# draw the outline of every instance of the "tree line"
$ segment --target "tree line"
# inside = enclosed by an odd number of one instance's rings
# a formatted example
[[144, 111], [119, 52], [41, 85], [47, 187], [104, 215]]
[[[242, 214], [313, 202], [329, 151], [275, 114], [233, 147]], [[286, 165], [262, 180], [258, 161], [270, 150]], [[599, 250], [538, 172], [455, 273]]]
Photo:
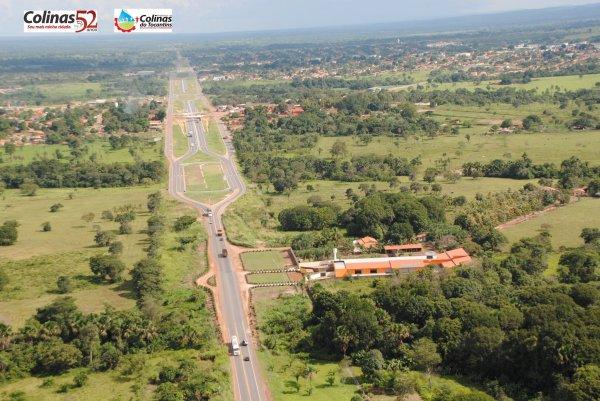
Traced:
[[16, 165], [0, 166], [0, 181], [4, 182], [7, 188], [20, 188], [24, 183], [32, 182], [41, 187], [48, 188], [79, 187], [114, 187], [129, 186], [157, 182], [164, 176], [165, 170], [162, 161], [137, 161], [133, 163], [102, 163], [90, 161], [75, 161], [71, 163], [65, 163], [54, 159], [52, 160], [34, 161], [26, 165]]

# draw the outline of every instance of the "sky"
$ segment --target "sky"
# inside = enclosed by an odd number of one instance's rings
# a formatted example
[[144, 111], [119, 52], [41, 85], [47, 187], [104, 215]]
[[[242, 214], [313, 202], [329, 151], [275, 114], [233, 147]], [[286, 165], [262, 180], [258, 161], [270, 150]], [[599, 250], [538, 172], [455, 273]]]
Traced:
[[288, 29], [393, 22], [430, 19], [521, 9], [586, 4], [595, 0], [380, 0], [168, 0], [0, 0], [0, 35], [22, 35], [23, 25], [22, 17], [25, 9], [42, 10], [95, 9], [99, 12], [100, 31], [107, 33], [112, 31], [112, 16], [114, 8], [172, 8], [174, 15], [174, 31], [182, 33], [209, 33], [239, 31], [258, 31], [276, 29]]

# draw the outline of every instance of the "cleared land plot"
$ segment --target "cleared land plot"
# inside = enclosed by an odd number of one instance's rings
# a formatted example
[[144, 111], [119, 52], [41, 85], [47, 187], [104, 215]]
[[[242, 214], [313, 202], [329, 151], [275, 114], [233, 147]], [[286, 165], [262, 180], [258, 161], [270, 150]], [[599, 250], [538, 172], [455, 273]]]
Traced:
[[377, 137], [370, 144], [366, 145], [359, 143], [350, 137], [320, 137], [312, 152], [316, 157], [320, 148], [322, 155], [329, 155], [332, 146], [337, 139], [346, 142], [349, 156], [372, 154], [383, 156], [391, 154], [409, 159], [421, 156], [424, 167], [432, 166], [435, 160], [446, 157], [451, 159], [451, 167], [459, 168], [463, 163], [470, 161], [488, 162], [496, 158], [507, 159], [504, 155], [510, 155], [513, 160], [525, 153], [536, 163], [549, 162], [559, 165], [563, 160], [575, 155], [584, 160], [589, 161], [600, 160], [600, 146], [592, 145], [600, 143], [600, 131], [588, 131], [553, 133], [541, 133], [498, 135], [492, 136], [473, 133], [468, 141], [464, 134], [453, 136], [440, 136], [433, 139], [421, 139], [417, 137], [413, 137], [406, 139], [396, 139], [389, 137]]
[[265, 273], [249, 274], [246, 276], [249, 284], [262, 284], [277, 283], [288, 282], [293, 281], [288, 277], [287, 273], [282, 272], [280, 273]]
[[189, 147], [188, 139], [186, 134], [182, 128], [179, 124], [173, 124], [173, 152], [175, 157], [180, 157], [184, 155], [188, 151]]
[[502, 231], [506, 235], [510, 242], [514, 242], [524, 237], [531, 237], [537, 235], [542, 226], [546, 227], [552, 236], [552, 243], [555, 248], [561, 246], [573, 247], [582, 245], [583, 241], [579, 236], [583, 228], [590, 227], [600, 227], [600, 199], [582, 198], [581, 200], [546, 213], [526, 222], [514, 226]]
[[281, 269], [285, 267], [286, 263], [281, 251], [262, 251], [258, 252], [245, 252], [240, 255], [245, 270], [252, 271], [270, 269]]

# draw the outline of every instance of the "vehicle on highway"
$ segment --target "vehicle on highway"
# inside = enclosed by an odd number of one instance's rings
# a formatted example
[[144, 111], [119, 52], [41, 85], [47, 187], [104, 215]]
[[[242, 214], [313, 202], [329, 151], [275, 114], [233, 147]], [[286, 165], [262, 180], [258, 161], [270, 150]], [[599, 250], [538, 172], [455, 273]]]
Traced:
[[188, 133], [188, 137], [192, 137], [192, 131], [189, 131]]
[[244, 361], [249, 361], [250, 360], [249, 356], [245, 356], [244, 359]]
[[224, 236], [223, 235], [223, 231], [222, 229], [218, 229], [216, 235], [220, 237]]
[[227, 249], [223, 248], [225, 249], [222, 249], [222, 253], [221, 254], [223, 258], [226, 258], [228, 256], [228, 252]]
[[241, 343], [242, 346], [247, 346], [248, 344], [246, 340], [242, 340]]
[[231, 345], [232, 353], [235, 357], [236, 356], [240, 355], [240, 349], [237, 337], [236, 336], [232, 336], [231, 339]]
[[208, 217], [212, 217], [213, 215], [213, 213], [211, 209], [208, 209], [207, 214]]

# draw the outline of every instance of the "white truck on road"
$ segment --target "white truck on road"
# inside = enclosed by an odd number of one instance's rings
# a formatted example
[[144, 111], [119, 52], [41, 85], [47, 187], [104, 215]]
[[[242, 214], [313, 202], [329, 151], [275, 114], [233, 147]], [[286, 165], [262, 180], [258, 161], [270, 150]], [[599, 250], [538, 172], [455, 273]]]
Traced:
[[235, 357], [236, 356], [240, 355], [240, 348], [237, 337], [236, 336], [232, 336], [231, 339], [231, 343], [232, 353]]

